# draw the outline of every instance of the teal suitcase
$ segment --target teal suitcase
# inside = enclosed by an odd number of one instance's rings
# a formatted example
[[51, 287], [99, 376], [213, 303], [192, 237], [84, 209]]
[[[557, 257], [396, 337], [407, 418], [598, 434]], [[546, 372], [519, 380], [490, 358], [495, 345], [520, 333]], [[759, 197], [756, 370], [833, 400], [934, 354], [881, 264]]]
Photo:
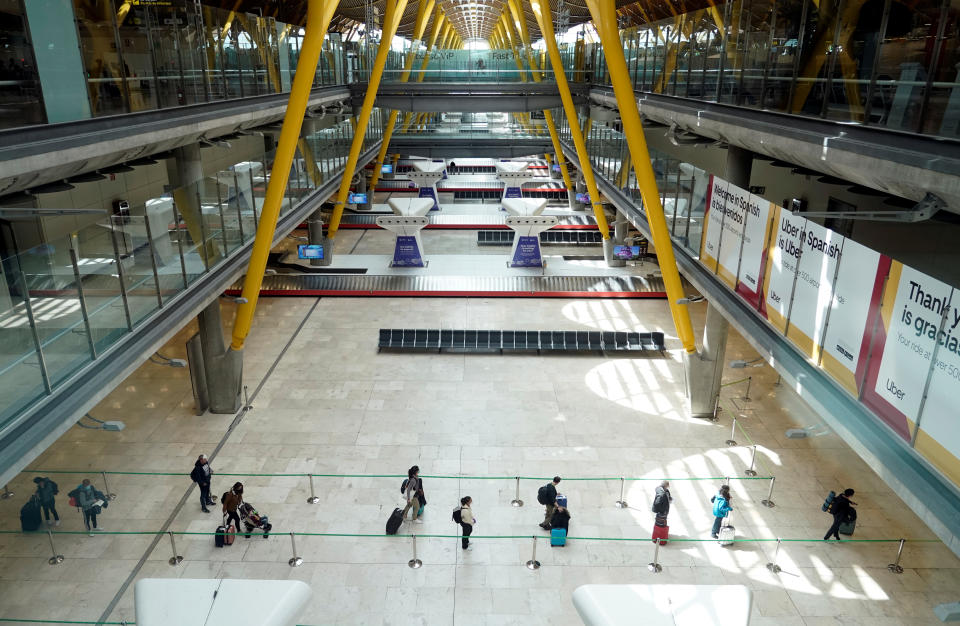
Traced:
[[552, 528], [551, 531], [551, 546], [565, 546], [567, 534], [567, 530], [563, 528]]

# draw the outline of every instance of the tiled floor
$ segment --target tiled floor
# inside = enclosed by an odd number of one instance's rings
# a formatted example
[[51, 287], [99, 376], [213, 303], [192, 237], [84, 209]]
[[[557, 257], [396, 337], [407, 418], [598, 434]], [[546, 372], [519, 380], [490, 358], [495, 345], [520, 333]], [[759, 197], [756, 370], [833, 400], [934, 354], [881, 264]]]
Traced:
[[[651, 499], [656, 477], [672, 477], [671, 535], [676, 539], [709, 539], [709, 498], [721, 481], [690, 479], [742, 475], [750, 459], [750, 448], [725, 446], [731, 427], [726, 413], [717, 424], [684, 417], [682, 367], [666, 306], [660, 301], [457, 299], [262, 299], [245, 353], [245, 378], [255, 407], [228, 433], [234, 415], [194, 415], [187, 371], [145, 363], [91, 413], [101, 419], [122, 419], [128, 427], [120, 433], [73, 428], [32, 465], [39, 469], [84, 471], [82, 475], [53, 475], [60, 485], [61, 531], [81, 531], [81, 520], [64, 495], [85, 475], [102, 485], [96, 470], [188, 473], [197, 455], [216, 449], [214, 494], [238, 479], [221, 473], [400, 474], [416, 462], [425, 474], [470, 477], [426, 480], [426, 524], [414, 527], [417, 533], [451, 535], [450, 511], [462, 494], [474, 497], [478, 534], [526, 537], [475, 540], [475, 550], [464, 554], [453, 538], [421, 538], [418, 547], [423, 569], [409, 570], [410, 539], [381, 536], [385, 520], [399, 500], [399, 478], [316, 478], [318, 505], [307, 504], [308, 484], [302, 477], [243, 477], [247, 499], [269, 516], [278, 533], [268, 539], [240, 537], [232, 548], [216, 549], [209, 535], [177, 535], [183, 565], [170, 567], [170, 540], [163, 536], [151, 550], [154, 535], [58, 534], [54, 540], [65, 562], [50, 567], [47, 537], [0, 533], [0, 618], [97, 620], [111, 606], [110, 621], [134, 619], [133, 579], [153, 576], [299, 578], [313, 586], [313, 599], [300, 620], [302, 624], [580, 624], [569, 598], [575, 586], [590, 582], [743, 583], [755, 591], [754, 624], [934, 624], [933, 605], [959, 599], [960, 561], [938, 543], [906, 544], [902, 576], [886, 571], [896, 552], [895, 543], [784, 542], [778, 554], [779, 576], [767, 571], [776, 542], [745, 542], [726, 549], [711, 542], [675, 541], [660, 549], [661, 574], [646, 571], [654, 549], [648, 541], [601, 541], [587, 538], [648, 538], [652, 528]], [[774, 385], [777, 375], [765, 367], [745, 371], [754, 377], [748, 402], [742, 384], [725, 387], [725, 405], [745, 415], [741, 422], [757, 445], [760, 476], [776, 475], [773, 509], [762, 506], [769, 480], [732, 481], [735, 525], [740, 538], [817, 539], [831, 521], [819, 508], [827, 490], [853, 486], [860, 516], [855, 538], [933, 538], [930, 532], [834, 434], [787, 440], [783, 431], [819, 422], [788, 388]], [[379, 327], [664, 330], [670, 338], [668, 357], [388, 354], [376, 351], [376, 331]], [[210, 533], [219, 517], [202, 513], [186, 476], [110, 476], [110, 489], [119, 495], [100, 518], [108, 531], [178, 531]], [[560, 490], [570, 497], [572, 539], [564, 549], [538, 544], [539, 571], [524, 568], [543, 509], [536, 504], [537, 479], [521, 482], [522, 509], [509, 506], [516, 485], [511, 476], [553, 476], [566, 476]], [[9, 486], [17, 496], [0, 502], [0, 524], [5, 531], [18, 529], [17, 512], [31, 490], [33, 474], [23, 474]], [[299, 537], [296, 545], [305, 565], [291, 569], [289, 531], [370, 534], [374, 537]], [[183, 343], [196, 329], [191, 324], [161, 352], [183, 358]], [[727, 359], [752, 357], [745, 341], [732, 332]], [[647, 479], [626, 482], [627, 510], [616, 509], [621, 476]], [[691, 306], [702, 328], [704, 305]], [[728, 370], [724, 379], [737, 380], [745, 370]], [[606, 481], [571, 480], [612, 476]]]

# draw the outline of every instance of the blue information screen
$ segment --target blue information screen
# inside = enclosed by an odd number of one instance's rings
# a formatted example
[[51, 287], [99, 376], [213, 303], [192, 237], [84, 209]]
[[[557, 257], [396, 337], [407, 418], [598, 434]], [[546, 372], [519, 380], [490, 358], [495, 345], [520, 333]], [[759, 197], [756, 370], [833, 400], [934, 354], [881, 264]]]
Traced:
[[324, 250], [322, 245], [311, 244], [309, 245], [298, 245], [298, 257], [301, 259], [324, 259]]
[[348, 195], [347, 204], [365, 204], [367, 201], [367, 193], [350, 193]]
[[632, 260], [640, 258], [640, 246], [614, 246], [613, 253], [614, 258], [622, 260]]
[[556, 164], [552, 165], [552, 171], [556, 172], [560, 172], [561, 170], [561, 168], [559, 164]]
[[576, 196], [576, 201], [582, 203], [586, 204], [590, 204], [590, 199], [588, 194], [584, 193], [577, 193]]
[[393, 164], [383, 164], [381, 168], [381, 173], [384, 174], [389, 174], [393, 173]]

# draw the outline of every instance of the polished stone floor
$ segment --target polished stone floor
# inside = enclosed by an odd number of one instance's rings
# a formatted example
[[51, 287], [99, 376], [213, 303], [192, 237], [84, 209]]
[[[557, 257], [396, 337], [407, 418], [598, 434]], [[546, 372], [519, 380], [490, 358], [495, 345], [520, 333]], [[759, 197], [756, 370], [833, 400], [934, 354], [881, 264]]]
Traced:
[[[742, 416], [737, 447], [728, 447], [730, 412], [715, 423], [684, 417], [681, 354], [663, 301], [364, 298], [262, 299], [246, 350], [244, 378], [253, 406], [231, 430], [234, 415], [195, 415], [188, 372], [146, 362], [90, 414], [127, 423], [121, 433], [72, 428], [30, 467], [81, 473], [50, 475], [61, 485], [58, 505], [63, 521], [53, 538], [65, 562], [48, 566], [49, 544], [45, 535], [0, 534], [0, 618], [130, 621], [134, 619], [133, 581], [142, 577], [300, 578], [312, 585], [313, 596], [300, 624], [580, 624], [569, 598], [574, 588], [587, 582], [740, 583], [754, 590], [753, 625], [934, 624], [933, 605], [959, 599], [960, 561], [939, 543], [907, 542], [901, 576], [888, 572], [897, 543], [784, 542], [777, 557], [782, 573], [767, 571], [777, 542], [742, 542], [723, 548], [710, 541], [710, 494], [730, 475], [738, 539], [819, 539], [831, 521], [819, 508], [827, 491], [854, 487], [860, 516], [854, 539], [933, 539], [933, 535], [842, 441], [828, 431], [768, 367], [726, 370], [727, 382], [753, 376], [748, 401], [745, 382], [724, 388], [724, 406]], [[574, 330], [664, 330], [668, 336], [668, 355], [631, 358], [593, 355], [378, 354], [377, 329], [381, 327], [500, 328]], [[106, 531], [89, 538], [65, 494], [86, 475], [102, 488], [101, 470], [188, 473], [198, 455], [214, 453], [214, 493], [221, 494], [235, 479], [244, 482], [246, 499], [271, 518], [276, 533], [268, 539], [238, 537], [236, 545], [218, 550], [211, 536], [219, 515], [201, 513], [197, 493], [186, 476], [109, 475], [109, 488], [119, 496], [99, 518]], [[319, 504], [310, 505], [307, 479], [253, 474], [401, 474], [417, 463], [426, 478], [426, 522], [401, 530], [426, 535], [452, 535], [451, 509], [462, 495], [472, 495], [478, 523], [474, 534], [514, 537], [474, 540], [475, 550], [463, 552], [455, 538], [421, 537], [417, 544], [423, 568], [410, 570], [411, 539], [382, 536], [385, 519], [400, 500], [400, 478], [314, 478]], [[545, 477], [564, 476], [560, 491], [568, 495], [572, 517], [568, 546], [552, 549], [538, 540], [539, 571], [525, 569], [543, 512], [535, 497], [542, 480], [521, 481], [522, 508], [511, 508], [516, 476]], [[649, 541], [600, 541], [651, 536], [654, 479], [672, 478], [671, 535], [675, 540], [659, 550], [662, 574], [647, 572], [654, 548]], [[9, 485], [15, 497], [0, 501], [0, 529], [18, 530], [17, 512], [31, 490], [33, 473], [23, 473]], [[759, 477], [776, 476], [773, 508], [763, 507], [770, 480], [740, 480], [750, 460], [747, 435], [756, 443]], [[297, 537], [300, 568], [290, 568], [290, 531], [371, 535], [359, 537]], [[197, 330], [192, 323], [160, 351], [168, 357], [184, 357], [184, 341]], [[731, 332], [727, 360], [754, 356], [744, 339]], [[158, 530], [202, 533], [175, 536], [182, 565], [170, 567], [171, 541]], [[786, 439], [790, 427], [814, 427], [808, 439]], [[624, 482], [628, 509], [617, 509], [622, 477], [638, 479]], [[692, 305], [696, 325], [702, 327], [705, 304]]]

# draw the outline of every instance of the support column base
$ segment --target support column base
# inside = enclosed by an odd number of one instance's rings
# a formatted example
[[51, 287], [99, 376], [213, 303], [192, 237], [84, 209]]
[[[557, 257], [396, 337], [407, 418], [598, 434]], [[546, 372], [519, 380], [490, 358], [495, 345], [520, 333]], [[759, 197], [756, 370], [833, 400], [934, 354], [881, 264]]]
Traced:
[[715, 362], [704, 359], [699, 353], [684, 353], [683, 357], [686, 389], [690, 405], [690, 416], [696, 418], [713, 419], [715, 415], [716, 402], [719, 389], [714, 389], [714, 374]]
[[209, 397], [209, 412], [217, 414], [233, 414], [240, 410], [241, 404], [243, 357], [243, 352], [229, 349], [223, 354], [211, 357], [205, 357], [204, 364], [206, 371], [207, 389]]

